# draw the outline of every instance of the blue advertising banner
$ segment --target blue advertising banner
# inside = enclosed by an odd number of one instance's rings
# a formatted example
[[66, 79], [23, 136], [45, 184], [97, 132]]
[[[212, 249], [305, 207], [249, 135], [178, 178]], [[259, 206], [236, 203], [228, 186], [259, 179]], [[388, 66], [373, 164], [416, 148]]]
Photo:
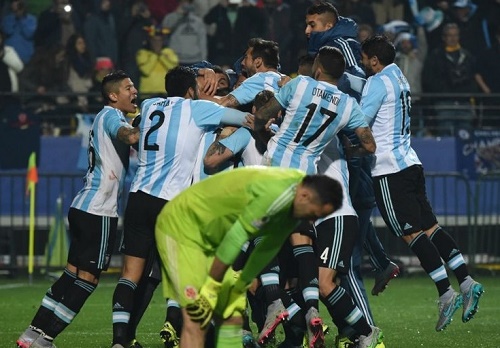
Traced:
[[500, 130], [458, 130], [456, 140], [457, 170], [469, 179], [474, 180], [480, 175], [500, 171]]

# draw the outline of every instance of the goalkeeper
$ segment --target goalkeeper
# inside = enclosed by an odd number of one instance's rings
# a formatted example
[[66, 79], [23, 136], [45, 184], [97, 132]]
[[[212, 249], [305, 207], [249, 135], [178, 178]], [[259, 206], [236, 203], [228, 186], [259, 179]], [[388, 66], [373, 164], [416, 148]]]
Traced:
[[[250, 283], [278, 252], [283, 242], [302, 220], [315, 220], [325, 216], [340, 208], [342, 201], [342, 190], [338, 181], [322, 175], [308, 175], [296, 169], [257, 166], [241, 168], [217, 174], [188, 188], [167, 204], [158, 215], [155, 234], [162, 267], [164, 297], [174, 299], [180, 304], [184, 321], [180, 341], [180, 347], [199, 348], [204, 347], [207, 326], [213, 318], [217, 327], [215, 346], [219, 348], [232, 348], [241, 346], [242, 313], [246, 305], [246, 289]], [[251, 254], [240, 274], [236, 274], [230, 267], [238, 255], [243, 244], [249, 239], [261, 235], [262, 240]]]

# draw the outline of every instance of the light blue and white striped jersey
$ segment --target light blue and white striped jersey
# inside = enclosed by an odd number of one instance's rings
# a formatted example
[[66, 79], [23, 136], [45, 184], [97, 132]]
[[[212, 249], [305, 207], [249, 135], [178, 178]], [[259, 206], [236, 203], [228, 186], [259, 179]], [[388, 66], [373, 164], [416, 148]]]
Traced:
[[282, 75], [276, 72], [270, 71], [266, 72], [261, 72], [257, 73], [243, 81], [241, 85], [229, 94], [233, 95], [240, 105], [248, 104], [253, 102], [255, 98], [258, 93], [264, 90], [269, 90], [275, 93], [281, 88], [278, 85]]
[[349, 172], [342, 145], [339, 138], [336, 135], [333, 140], [326, 146], [320, 157], [318, 164], [318, 173], [326, 175], [336, 180], [342, 185], [343, 195], [342, 207], [331, 214], [322, 219], [317, 220], [315, 224], [318, 225], [323, 221], [336, 216], [357, 216], [356, 212], [352, 204], [349, 192]]
[[275, 96], [276, 100], [286, 109], [286, 113], [278, 131], [267, 144], [267, 150], [264, 156], [262, 164], [266, 165], [287, 167], [300, 169], [310, 174], [316, 173], [316, 166], [320, 155], [326, 146], [341, 129], [353, 130], [360, 127], [368, 127], [360, 107], [354, 98], [340, 91], [336, 86], [326, 82], [317, 80], [304, 76], [298, 76], [286, 84]]
[[84, 187], [78, 192], [72, 202], [71, 207], [96, 215], [101, 216], [118, 217], [117, 207], [123, 189], [124, 181], [129, 162], [130, 147], [116, 138], [119, 128], [124, 127], [128, 127], [133, 128], [127, 122], [123, 113], [119, 110], [109, 106], [105, 106], [96, 116], [89, 133], [89, 139], [88, 154], [89, 166], [86, 174]]
[[372, 176], [377, 176], [395, 173], [413, 165], [421, 163], [416, 153], [411, 147], [410, 117], [411, 101], [411, 96], [409, 83], [397, 65], [393, 63], [387, 66], [380, 72], [368, 78], [367, 82], [364, 88], [360, 104], [370, 126], [377, 146], [372, 167]]
[[156, 98], [146, 99], [141, 106], [141, 121], [139, 126], [141, 130], [141, 136], [139, 141], [138, 168], [130, 189], [131, 192], [142, 191], [153, 196], [167, 200], [171, 200], [180, 192], [190, 186], [197, 156], [204, 133], [214, 130], [220, 123], [225, 111], [224, 107], [212, 102], [203, 100], [193, 100], [176, 97], [169, 98]]
[[193, 172], [192, 184], [196, 183], [208, 177], [210, 175], [204, 172], [204, 158], [207, 151], [210, 146], [216, 138], [217, 134], [215, 130], [203, 134], [201, 143], [197, 154], [194, 171]]
[[241, 160], [238, 166], [243, 166], [260, 165], [262, 161], [262, 156], [259, 152], [256, 147], [255, 140], [248, 129], [241, 127], [229, 136], [219, 141], [223, 145], [230, 150], [235, 154], [241, 154]]

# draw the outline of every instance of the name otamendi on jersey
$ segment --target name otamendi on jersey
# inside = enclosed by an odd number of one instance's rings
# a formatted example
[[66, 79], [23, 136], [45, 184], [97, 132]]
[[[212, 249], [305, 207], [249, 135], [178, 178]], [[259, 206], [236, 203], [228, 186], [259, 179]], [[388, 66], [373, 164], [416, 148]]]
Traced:
[[312, 94], [313, 96], [317, 96], [335, 105], [338, 105], [340, 101], [340, 98], [336, 96], [334, 96], [331, 92], [315, 87], [312, 90]]

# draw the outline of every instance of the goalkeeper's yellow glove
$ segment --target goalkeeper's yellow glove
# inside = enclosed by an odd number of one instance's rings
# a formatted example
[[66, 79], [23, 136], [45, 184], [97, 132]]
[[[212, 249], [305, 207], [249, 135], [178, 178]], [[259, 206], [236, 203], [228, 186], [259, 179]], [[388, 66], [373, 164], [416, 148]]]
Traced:
[[238, 313], [242, 314], [245, 311], [247, 303], [246, 291], [248, 287], [242, 283], [238, 279], [233, 287], [231, 287], [228, 297], [227, 303], [223, 312], [223, 319], [227, 319], [234, 315], [234, 313]]
[[220, 291], [222, 283], [216, 281], [212, 278], [209, 275], [201, 288], [197, 297], [193, 303], [186, 306], [186, 311], [193, 321], [199, 322], [202, 329], [205, 329], [208, 325], [213, 315], [213, 312], [217, 303], [218, 295]]

